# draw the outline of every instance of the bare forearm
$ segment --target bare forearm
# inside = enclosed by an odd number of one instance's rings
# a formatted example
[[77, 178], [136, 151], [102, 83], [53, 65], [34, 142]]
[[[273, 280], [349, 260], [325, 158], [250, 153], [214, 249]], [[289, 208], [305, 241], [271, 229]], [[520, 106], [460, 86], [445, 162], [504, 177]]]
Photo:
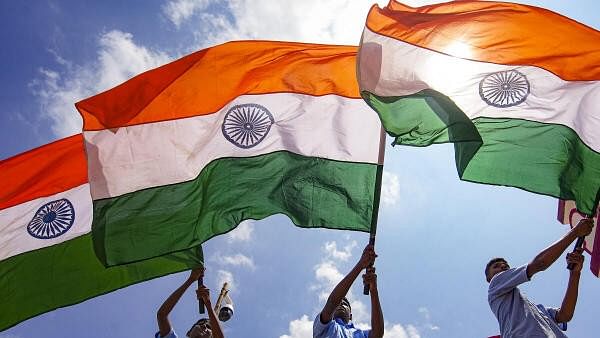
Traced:
[[212, 337], [215, 338], [224, 338], [223, 332], [216, 314], [214, 310], [211, 305], [210, 301], [204, 301], [205, 306], [208, 310], [208, 314], [212, 332]]
[[164, 336], [169, 333], [171, 329], [170, 322], [169, 324], [168, 316], [183, 294], [187, 289], [194, 281], [189, 279], [188, 279], [168, 297], [157, 311], [157, 320], [159, 328], [160, 335]]
[[538, 254], [529, 264], [527, 268], [528, 277], [532, 277], [535, 273], [546, 270], [550, 266], [556, 261], [573, 241], [577, 238], [576, 234], [572, 230], [564, 236], [559, 240]]
[[357, 264], [336, 286], [331, 293], [321, 313], [321, 322], [328, 322], [332, 320], [335, 309], [346, 295], [361, 271], [361, 267]]
[[372, 328], [370, 336], [372, 338], [378, 338], [383, 337], [384, 331], [384, 322], [382, 310], [380, 304], [377, 287], [370, 289], [371, 301], [371, 326]]
[[569, 280], [566, 292], [560, 309], [557, 314], [555, 318], [557, 322], [567, 322], [571, 320], [574, 314], [578, 296], [578, 291], [580, 276], [580, 272], [576, 271], [572, 271], [570, 274]]
[[189, 287], [194, 281], [187, 279], [184, 283], [169, 296], [161, 306], [157, 312], [163, 314], [168, 315], [179, 300], [183, 294]]

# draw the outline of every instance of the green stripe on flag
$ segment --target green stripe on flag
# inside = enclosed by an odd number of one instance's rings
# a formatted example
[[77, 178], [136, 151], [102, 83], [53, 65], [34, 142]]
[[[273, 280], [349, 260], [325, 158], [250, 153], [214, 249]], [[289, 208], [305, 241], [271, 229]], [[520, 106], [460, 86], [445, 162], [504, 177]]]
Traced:
[[577, 207], [582, 212], [591, 213], [600, 199], [600, 155], [585, 144], [573, 130], [563, 125], [542, 123], [520, 119], [482, 117], [471, 120], [447, 97], [432, 90], [426, 90], [414, 95], [402, 97], [380, 97], [368, 92], [362, 92], [363, 97], [370, 106], [377, 111], [387, 132], [395, 138], [394, 144], [417, 146], [425, 146], [436, 143], [454, 142], [457, 169], [461, 179], [472, 182], [510, 186], [541, 194], [577, 201]]
[[245, 219], [261, 219], [277, 213], [286, 214], [297, 226], [352, 230], [369, 232], [373, 210], [373, 201], [377, 164], [343, 162], [313, 157], [307, 157], [283, 151], [253, 157], [217, 159], [206, 166], [196, 179], [182, 183], [146, 189], [114, 198], [94, 201], [94, 216], [93, 232], [97, 254], [109, 266], [148, 258], [198, 245], [214, 236], [228, 232]]
[[202, 265], [202, 253], [196, 248], [144, 261], [109, 268], [105, 268], [94, 254], [91, 233], [52, 246], [14, 256], [0, 262], [0, 308], [2, 312], [0, 319], [0, 332], [24, 320], [49, 311], [77, 303], [137, 283]]

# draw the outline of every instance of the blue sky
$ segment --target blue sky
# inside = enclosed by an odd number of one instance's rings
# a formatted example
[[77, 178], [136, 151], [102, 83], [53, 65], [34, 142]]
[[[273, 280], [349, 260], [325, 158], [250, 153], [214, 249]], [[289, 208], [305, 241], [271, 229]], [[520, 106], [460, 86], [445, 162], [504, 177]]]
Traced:
[[[72, 103], [118, 84], [141, 72], [198, 49], [234, 39], [270, 39], [357, 45], [371, 1], [346, 0], [305, 1], [239, 0], [231, 2], [213, 0], [49, 1], [0, 1], [0, 16], [2, 20], [0, 61], [4, 66], [0, 76], [0, 159], [6, 158], [79, 131], [81, 123]], [[388, 338], [442, 337], [486, 337], [498, 333], [497, 322], [488, 308], [483, 267], [491, 256], [505, 256], [514, 266], [528, 262], [535, 254], [567, 231], [556, 220], [557, 200], [513, 189], [460, 182], [457, 177], [452, 146], [442, 145], [422, 149], [387, 146], [382, 204], [377, 239], [379, 285]], [[227, 337], [310, 337], [311, 322], [334, 284], [351, 268], [368, 240], [368, 234], [325, 230], [296, 229], [287, 218], [277, 215], [262, 221], [244, 223], [235, 232], [210, 240], [204, 247], [207, 269], [206, 284], [216, 293], [224, 279], [232, 283], [236, 314], [224, 327]], [[165, 299], [188, 275], [183, 272], [144, 283], [42, 315], [0, 333], [0, 337], [152, 337], [156, 329], [155, 311]], [[577, 309], [569, 330], [569, 337], [593, 337], [600, 294], [596, 291], [600, 282], [587, 271], [587, 259]], [[568, 276], [562, 257], [552, 268], [536, 276], [523, 290], [535, 301], [549, 305], [560, 306]], [[555, 1], [525, 1], [554, 10], [600, 30], [600, 6], [593, 1]], [[197, 303], [190, 289], [170, 316], [181, 337], [196, 319]], [[351, 297], [357, 323], [368, 323], [368, 298], [361, 295], [361, 284], [357, 282]]]

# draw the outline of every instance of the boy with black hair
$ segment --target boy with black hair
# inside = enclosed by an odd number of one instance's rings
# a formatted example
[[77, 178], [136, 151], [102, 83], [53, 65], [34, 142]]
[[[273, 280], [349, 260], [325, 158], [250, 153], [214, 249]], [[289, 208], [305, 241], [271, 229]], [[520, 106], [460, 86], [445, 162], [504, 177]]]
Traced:
[[[159, 330], [155, 335], [155, 338], [177, 338], [169, 321], [168, 316], [183, 294], [192, 284], [204, 276], [204, 268], [200, 267], [191, 271], [190, 275], [178, 289], [177, 289], [166, 299], [157, 312], [157, 319]], [[210, 301], [209, 290], [205, 286], [201, 286], [196, 292], [198, 300], [202, 301], [208, 313], [209, 318], [201, 318], [187, 331], [186, 336], [192, 338], [224, 338], [219, 322]]]
[[517, 268], [510, 268], [505, 258], [495, 258], [489, 261], [485, 269], [486, 280], [490, 283], [488, 291], [488, 302], [499, 323], [502, 338], [548, 337], [553, 338], [564, 338], [568, 337], [561, 331], [566, 330], [566, 323], [572, 319], [577, 300], [580, 275], [583, 264], [583, 248], [567, 254], [567, 263], [575, 265], [570, 274], [567, 290], [560, 308], [548, 308], [540, 304], [536, 305], [531, 302], [522, 294], [517, 286], [523, 283], [530, 281], [534, 274], [545, 270], [557, 260], [573, 241], [580, 237], [586, 236], [592, 231], [593, 223], [591, 219], [584, 219], [559, 240], [538, 254], [530, 263]]
[[[373, 245], [367, 245], [364, 250], [360, 259], [351, 271], [339, 282], [331, 293], [323, 309], [316, 317], [313, 324], [313, 338], [344, 338], [348, 337], [359, 338], [378, 338], [383, 337], [384, 327], [383, 316], [379, 301], [377, 285], [377, 277], [375, 270], [372, 266], [376, 257]], [[371, 300], [371, 330], [363, 330], [355, 328], [351, 322], [352, 318], [351, 307], [346, 295], [355, 280], [363, 269], [367, 269], [366, 274], [363, 275], [363, 282], [369, 288]]]

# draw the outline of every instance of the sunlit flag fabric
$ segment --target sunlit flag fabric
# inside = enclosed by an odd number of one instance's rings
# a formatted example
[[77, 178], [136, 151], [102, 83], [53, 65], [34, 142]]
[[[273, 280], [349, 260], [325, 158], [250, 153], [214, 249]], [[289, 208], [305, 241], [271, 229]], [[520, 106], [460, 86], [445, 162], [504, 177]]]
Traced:
[[378, 118], [360, 97], [355, 73], [356, 47], [261, 41], [243, 41], [228, 43], [199, 51], [166, 65], [142, 74], [110, 90], [75, 104], [84, 119], [84, 135], [88, 158], [91, 194], [94, 200], [94, 239], [98, 241], [100, 255], [107, 265], [121, 264], [190, 247], [235, 228], [244, 219], [261, 219], [277, 213], [285, 214], [298, 226], [369, 231], [372, 219], [375, 181], [378, 163], [380, 124]]
[[600, 197], [600, 79], [600, 32], [563, 16], [544, 9], [517, 4], [482, 1], [460, 1], [413, 8], [392, 0], [385, 9], [373, 6], [369, 12], [358, 55], [358, 75], [361, 95], [378, 113], [387, 132], [395, 137], [395, 144], [425, 146], [436, 143], [454, 142], [457, 167], [461, 180], [518, 187], [530, 191], [576, 201], [580, 212], [594, 211]]
[[39, 314], [82, 301], [136, 283], [160, 276], [198, 266], [202, 261], [201, 251], [191, 250], [127, 265], [105, 268], [95, 255], [91, 238], [92, 205], [87, 178], [87, 170], [82, 135], [76, 135], [35, 149], [0, 162], [0, 175], [2, 182], [0, 193], [0, 314], [0, 331]]
[[[599, 206], [594, 218], [594, 227], [589, 235], [585, 239], [583, 247], [591, 256], [590, 265], [590, 270], [595, 276], [600, 277], [600, 231], [597, 230], [600, 226], [600, 208]], [[564, 200], [560, 200], [558, 204], [558, 220], [563, 224], [567, 224], [571, 226], [571, 228], [577, 225], [583, 218], [588, 216], [578, 211], [574, 201]]]

